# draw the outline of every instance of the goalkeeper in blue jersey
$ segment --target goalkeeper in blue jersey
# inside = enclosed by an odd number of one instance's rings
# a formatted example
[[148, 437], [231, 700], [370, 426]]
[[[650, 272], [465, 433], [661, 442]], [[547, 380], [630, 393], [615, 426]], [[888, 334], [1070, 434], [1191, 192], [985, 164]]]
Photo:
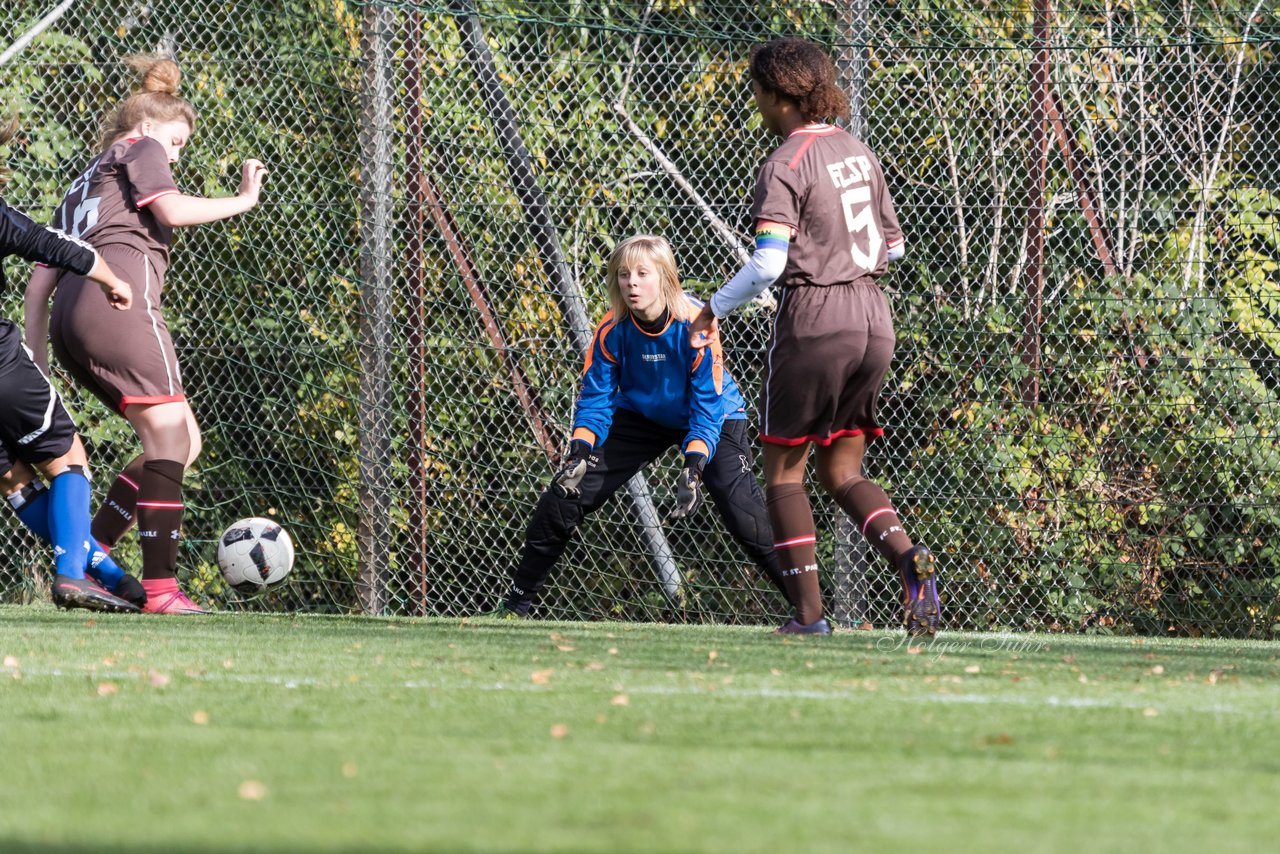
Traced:
[[506, 598], [492, 615], [509, 618], [525, 616], [584, 516], [600, 507], [639, 470], [676, 444], [684, 451], [684, 464], [677, 477], [675, 518], [694, 515], [706, 490], [734, 540], [786, 596], [763, 496], [756, 481], [743, 397], [724, 367], [718, 343], [701, 350], [689, 344], [689, 323], [703, 304], [682, 291], [671, 246], [661, 237], [642, 235], [622, 241], [609, 256], [606, 282], [612, 308], [596, 328], [585, 362], [568, 459], [541, 496], [527, 530], [522, 553]]

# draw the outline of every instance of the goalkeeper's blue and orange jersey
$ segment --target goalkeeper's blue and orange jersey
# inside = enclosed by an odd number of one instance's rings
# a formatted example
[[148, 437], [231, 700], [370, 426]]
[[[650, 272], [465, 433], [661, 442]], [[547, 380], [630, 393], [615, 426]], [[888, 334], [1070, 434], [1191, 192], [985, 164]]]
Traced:
[[[609, 311], [597, 326], [585, 360], [582, 383], [576, 406], [573, 438], [585, 440], [597, 448], [607, 437], [616, 409], [630, 410], [668, 428], [687, 431], [682, 447], [685, 453], [704, 453], [709, 460], [714, 454], [724, 420], [746, 419], [745, 403], [737, 385], [724, 368], [719, 341], [703, 349], [694, 349], [689, 342], [689, 319], [670, 318], [662, 329], [647, 333], [630, 315], [620, 321]], [[696, 314], [703, 302], [686, 295]]]

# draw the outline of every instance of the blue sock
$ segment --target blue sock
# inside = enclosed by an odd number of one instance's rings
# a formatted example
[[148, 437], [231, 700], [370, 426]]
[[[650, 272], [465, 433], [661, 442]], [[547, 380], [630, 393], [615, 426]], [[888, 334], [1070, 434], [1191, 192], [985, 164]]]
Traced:
[[70, 466], [50, 482], [48, 522], [51, 540], [54, 548], [56, 573], [74, 578], [83, 578], [89, 561], [91, 533], [90, 528], [90, 491], [89, 482], [83, 468], [79, 466]]
[[[49, 524], [49, 490], [39, 479], [33, 479], [26, 487], [6, 498], [21, 522], [45, 544], [50, 544], [52, 540]], [[91, 536], [89, 564], [86, 572], [113, 593], [125, 573]]]

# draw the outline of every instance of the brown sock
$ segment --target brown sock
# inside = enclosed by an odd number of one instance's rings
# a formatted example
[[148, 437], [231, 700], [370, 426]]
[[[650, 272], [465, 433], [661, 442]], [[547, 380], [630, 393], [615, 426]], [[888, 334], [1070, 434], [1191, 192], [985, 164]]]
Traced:
[[823, 617], [823, 608], [816, 562], [816, 531], [808, 495], [803, 484], [782, 484], [766, 488], [766, 501], [774, 537], [774, 546], [779, 559], [788, 596], [795, 605], [797, 622], [808, 625]]
[[140, 454], [128, 463], [109, 488], [104, 501], [93, 518], [91, 526], [92, 537], [108, 549], [113, 548], [134, 524], [137, 511], [137, 497], [145, 460]]
[[174, 578], [176, 573], [179, 538], [184, 507], [182, 497], [183, 463], [171, 460], [149, 460], [144, 464], [138, 492], [137, 511], [140, 543], [143, 557], [143, 579]]
[[897, 568], [898, 558], [912, 548], [913, 543], [905, 533], [900, 520], [888, 496], [882, 488], [873, 482], [862, 478], [851, 478], [843, 483], [834, 491], [833, 496], [839, 505], [852, 518], [865, 538]]

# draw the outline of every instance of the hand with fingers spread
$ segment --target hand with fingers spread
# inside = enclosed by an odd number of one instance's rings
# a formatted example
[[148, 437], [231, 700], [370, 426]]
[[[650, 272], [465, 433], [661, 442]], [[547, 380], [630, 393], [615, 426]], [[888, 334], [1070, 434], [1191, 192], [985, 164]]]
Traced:
[[573, 439], [571, 443], [570, 451], [561, 468], [552, 479], [552, 486], [560, 496], [567, 498], [580, 498], [580, 484], [587, 471], [589, 457], [592, 449], [589, 443], [580, 439]]

